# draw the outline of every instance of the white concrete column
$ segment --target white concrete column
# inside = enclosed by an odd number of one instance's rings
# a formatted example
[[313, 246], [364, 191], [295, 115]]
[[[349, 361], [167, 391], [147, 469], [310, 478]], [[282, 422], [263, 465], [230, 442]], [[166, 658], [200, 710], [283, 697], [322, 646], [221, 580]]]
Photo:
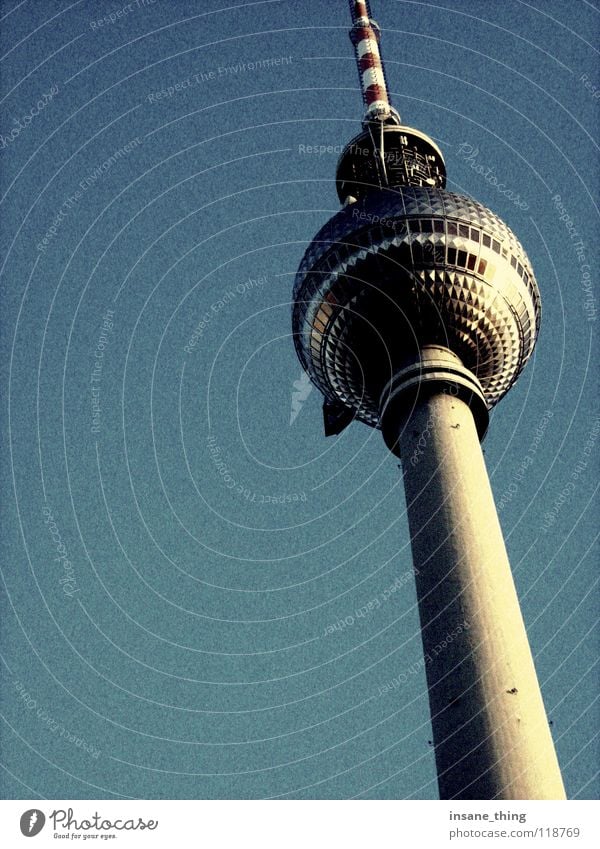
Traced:
[[441, 799], [565, 799], [564, 788], [548, 724], [493, 497], [471, 408], [446, 390], [416, 399], [409, 422], [398, 429], [414, 561], [440, 793]]

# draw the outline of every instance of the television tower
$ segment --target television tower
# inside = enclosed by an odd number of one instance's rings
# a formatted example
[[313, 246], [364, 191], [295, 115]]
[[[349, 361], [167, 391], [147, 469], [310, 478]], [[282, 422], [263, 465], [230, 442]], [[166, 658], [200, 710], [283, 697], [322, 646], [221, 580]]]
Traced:
[[382, 431], [388, 449], [401, 459], [413, 556], [440, 795], [442, 799], [564, 799], [564, 789], [480, 445], [488, 426], [489, 412], [515, 382], [532, 353], [540, 323], [540, 295], [528, 257], [513, 233], [493, 212], [471, 198], [445, 191], [446, 173], [442, 152], [428, 135], [404, 125], [391, 103], [379, 51], [380, 31], [365, 0], [350, 0], [353, 41], [366, 111], [360, 133], [344, 148], [337, 166], [336, 185], [342, 208], [314, 237], [299, 267], [293, 292], [293, 330], [297, 354], [304, 369], [324, 396], [325, 434], [337, 434], [355, 418]]

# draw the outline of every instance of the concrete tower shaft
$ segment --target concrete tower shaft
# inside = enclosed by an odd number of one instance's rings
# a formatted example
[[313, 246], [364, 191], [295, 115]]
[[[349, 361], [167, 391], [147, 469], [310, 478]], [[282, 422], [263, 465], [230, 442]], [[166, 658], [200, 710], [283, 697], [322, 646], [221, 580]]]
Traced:
[[[384, 435], [389, 446], [399, 441], [413, 554], [440, 795], [443, 799], [564, 799], [564, 789], [482, 453], [471, 407], [447, 384], [436, 391], [425, 393], [401, 416], [399, 409], [383, 411]], [[438, 360], [445, 355], [437, 349], [434, 354]], [[444, 352], [452, 367], [452, 353]]]

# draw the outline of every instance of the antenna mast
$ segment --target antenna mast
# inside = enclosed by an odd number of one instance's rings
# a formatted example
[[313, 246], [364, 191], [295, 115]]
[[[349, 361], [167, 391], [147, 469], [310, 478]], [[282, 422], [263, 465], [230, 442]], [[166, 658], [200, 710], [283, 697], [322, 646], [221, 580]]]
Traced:
[[349, 34], [354, 47], [363, 99], [366, 110], [363, 124], [375, 120], [400, 124], [400, 114], [391, 106], [386, 77], [379, 47], [381, 32], [379, 26], [371, 17], [368, 0], [349, 0], [350, 9], [353, 23]]

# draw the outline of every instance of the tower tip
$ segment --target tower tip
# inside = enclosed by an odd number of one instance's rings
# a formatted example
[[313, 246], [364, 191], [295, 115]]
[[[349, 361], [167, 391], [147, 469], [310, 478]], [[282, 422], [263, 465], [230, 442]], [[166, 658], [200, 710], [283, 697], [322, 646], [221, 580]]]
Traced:
[[349, 0], [352, 22], [350, 37], [354, 47], [364, 104], [366, 109], [363, 124], [376, 120], [382, 122], [401, 124], [400, 114], [391, 105], [385, 73], [379, 49], [380, 29], [378, 25], [371, 17], [368, 0]]

